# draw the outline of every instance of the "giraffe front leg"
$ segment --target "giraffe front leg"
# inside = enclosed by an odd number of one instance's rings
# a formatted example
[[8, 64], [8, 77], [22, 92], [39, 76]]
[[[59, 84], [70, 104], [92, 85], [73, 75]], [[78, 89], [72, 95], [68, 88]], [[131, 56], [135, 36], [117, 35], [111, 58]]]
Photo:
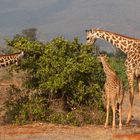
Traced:
[[105, 128], [107, 128], [109, 116], [109, 107], [110, 107], [109, 103], [110, 105], [109, 96], [107, 96], [107, 101], [106, 110], [107, 114], [106, 112], [106, 117]]
[[129, 108], [128, 115], [126, 123], [128, 126], [130, 122], [132, 117], [132, 111], [134, 96], [134, 77], [131, 73], [131, 75], [128, 75], [128, 80], [130, 87], [130, 98], [129, 96], [130, 103]]

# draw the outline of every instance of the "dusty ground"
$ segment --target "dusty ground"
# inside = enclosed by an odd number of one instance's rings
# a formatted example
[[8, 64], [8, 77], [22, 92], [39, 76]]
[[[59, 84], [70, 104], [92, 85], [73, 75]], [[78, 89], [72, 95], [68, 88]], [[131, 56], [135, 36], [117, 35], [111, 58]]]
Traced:
[[46, 124], [36, 123], [36, 124], [21, 126], [11, 125], [5, 126], [1, 126], [0, 129], [0, 140], [113, 140], [121, 139], [124, 140], [140, 140], [140, 136], [139, 131], [140, 133], [140, 128], [136, 126], [126, 127], [125, 126], [122, 130], [116, 129], [115, 131], [110, 128], [106, 129], [103, 128], [103, 126], [88, 126], [78, 127], [64, 126], [60, 125]]
[[[133, 115], [133, 119], [131, 124], [128, 128], [124, 125], [122, 130], [120, 130], [116, 128], [116, 130], [112, 130], [110, 126], [108, 129], [104, 129], [104, 127], [102, 126], [88, 125], [90, 126], [77, 127], [58, 125], [50, 124], [36, 123], [29, 125], [20, 126], [14, 125], [1, 125], [0, 128], [0, 140], [140, 140], [140, 98], [137, 93], [135, 96], [134, 102]], [[5, 92], [7, 86], [9, 85], [9, 81], [1, 81], [0, 79], [0, 92], [1, 90], [0, 94], [0, 102], [1, 106], [4, 98], [6, 97]], [[128, 110], [128, 94], [126, 94], [123, 106], [123, 119], [124, 123], [126, 121], [126, 117]], [[2, 115], [3, 115], [0, 111], [0, 119]], [[10, 83], [13, 82], [12, 80]]]

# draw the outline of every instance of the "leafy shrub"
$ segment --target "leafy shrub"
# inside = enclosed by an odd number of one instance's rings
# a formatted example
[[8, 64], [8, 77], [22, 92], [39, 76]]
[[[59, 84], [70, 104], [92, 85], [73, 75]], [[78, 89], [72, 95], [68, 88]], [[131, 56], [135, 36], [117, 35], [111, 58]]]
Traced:
[[[49, 42], [45, 44], [37, 41], [31, 41], [23, 37], [19, 36], [8, 42], [9, 45], [21, 50], [25, 51], [25, 58], [22, 62], [19, 68], [27, 72], [25, 87], [31, 92], [27, 93], [33, 95], [31, 96], [27, 95], [23, 98], [19, 96], [16, 96], [21, 99], [11, 103], [8, 100], [7, 104], [13, 109], [8, 110], [9, 113], [13, 111], [13, 114], [12, 119], [15, 120], [25, 121], [44, 120], [50, 122], [58, 122], [66, 124], [66, 123], [79, 124], [77, 117], [77, 113], [73, 112], [79, 110], [85, 114], [89, 111], [88, 108], [93, 112], [97, 113], [96, 116], [100, 113], [100, 118], [92, 122], [98, 122], [104, 115], [104, 108], [102, 100], [102, 90], [104, 83], [105, 77], [101, 66], [97, 59], [93, 54], [94, 50], [92, 46], [89, 46], [79, 43], [78, 39], [74, 39], [72, 42], [65, 39], [61, 37], [56, 38]], [[53, 102], [59, 100], [61, 100], [62, 106], [61, 111], [57, 113], [56, 107]], [[16, 95], [16, 94], [20, 95], [15, 91], [11, 93]], [[32, 93], [32, 90], [38, 91], [36, 93]], [[24, 94], [24, 91], [20, 91], [21, 95]], [[91, 120], [90, 118], [86, 117], [85, 116], [86, 120]], [[84, 112], [82, 108], [86, 108]], [[92, 117], [94, 115], [88, 115]], [[52, 105], [54, 105], [52, 109]]]

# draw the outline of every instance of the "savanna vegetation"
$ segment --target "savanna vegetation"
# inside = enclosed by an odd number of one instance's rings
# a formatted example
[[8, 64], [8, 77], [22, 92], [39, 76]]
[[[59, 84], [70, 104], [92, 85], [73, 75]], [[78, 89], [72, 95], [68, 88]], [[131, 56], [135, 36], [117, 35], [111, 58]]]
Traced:
[[[100, 124], [104, 123], [105, 117], [105, 111], [103, 97], [103, 88], [105, 80], [105, 76], [103, 71], [102, 66], [98, 60], [94, 52], [94, 46], [90, 46], [83, 44], [79, 42], [78, 38], [76, 38], [72, 41], [67, 40], [62, 37], [57, 37], [46, 43], [43, 43], [37, 40], [35, 35], [36, 29], [29, 30], [24, 30], [21, 35], [17, 35], [11, 40], [7, 40], [7, 44], [14, 49], [21, 50], [25, 52], [24, 60], [22, 58], [21, 64], [15, 69], [24, 72], [23, 86], [20, 88], [13, 86], [9, 89], [7, 101], [5, 103], [6, 110], [5, 121], [11, 123], [27, 123], [35, 121], [39, 121], [55, 123], [76, 125], [91, 124]], [[127, 87], [126, 77], [124, 71], [124, 58], [119, 59], [115, 57], [110, 57], [110, 62], [125, 83]], [[31, 33], [29, 32], [34, 32], [31, 36], [27, 36]]]

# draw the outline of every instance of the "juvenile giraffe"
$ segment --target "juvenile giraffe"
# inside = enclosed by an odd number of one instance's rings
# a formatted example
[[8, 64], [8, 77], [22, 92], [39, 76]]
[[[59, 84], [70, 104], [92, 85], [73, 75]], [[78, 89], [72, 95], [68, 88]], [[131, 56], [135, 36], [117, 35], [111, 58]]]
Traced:
[[87, 36], [86, 35], [87, 44], [93, 44], [96, 40], [97, 38], [102, 39], [110, 43], [114, 46], [118, 48], [124, 52], [127, 56], [125, 63], [126, 69], [126, 73], [127, 75], [130, 88], [130, 103], [128, 115], [126, 123], [129, 124], [131, 120], [132, 114], [132, 109], [134, 97], [134, 79], [136, 78], [138, 80], [139, 94], [140, 96], [140, 39], [137, 39], [122, 35], [112, 32], [96, 29], [89, 29], [91, 30], [86, 30]]
[[119, 127], [121, 130], [122, 126], [122, 106], [124, 95], [122, 82], [121, 81], [116, 74], [114, 70], [113, 71], [107, 61], [107, 56], [105, 55], [101, 55], [100, 54], [99, 59], [101, 62], [103, 66], [103, 70], [104, 70], [106, 76], [105, 87], [106, 104], [106, 110], [107, 112], [106, 117], [105, 128], [106, 128], [108, 124], [109, 114], [109, 110], [110, 106], [111, 106], [113, 114], [112, 128], [114, 129], [116, 124], [115, 121], [115, 117], [117, 106], [119, 107]]
[[17, 65], [20, 60], [24, 55], [24, 52], [19, 52], [21, 53], [17, 53], [6, 55], [0, 55], [0, 67], [5, 67], [9, 65], [16, 64]]

